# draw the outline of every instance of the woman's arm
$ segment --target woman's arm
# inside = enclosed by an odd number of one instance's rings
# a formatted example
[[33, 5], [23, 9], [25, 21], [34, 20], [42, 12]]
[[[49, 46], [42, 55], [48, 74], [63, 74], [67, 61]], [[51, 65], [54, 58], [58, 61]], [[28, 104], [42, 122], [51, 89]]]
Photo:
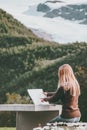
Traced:
[[57, 92], [47, 92], [47, 97], [52, 96]]
[[44, 101], [55, 102], [59, 101], [58, 100], [63, 98], [64, 96], [64, 91], [63, 87], [61, 87], [51, 96], [46, 97], [48, 98], [44, 98]]

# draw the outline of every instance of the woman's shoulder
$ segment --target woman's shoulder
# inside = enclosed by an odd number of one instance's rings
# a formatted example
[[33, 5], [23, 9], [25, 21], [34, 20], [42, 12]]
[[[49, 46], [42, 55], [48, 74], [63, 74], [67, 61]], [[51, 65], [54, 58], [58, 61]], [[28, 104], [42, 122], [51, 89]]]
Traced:
[[59, 86], [59, 92], [63, 93], [64, 94], [68, 93], [69, 95], [70, 91], [70, 88], [66, 89], [68, 88], [65, 88], [65, 86], [61, 86], [60, 88]]
[[60, 92], [64, 92], [64, 87], [62, 86], [60, 86], [57, 91]]

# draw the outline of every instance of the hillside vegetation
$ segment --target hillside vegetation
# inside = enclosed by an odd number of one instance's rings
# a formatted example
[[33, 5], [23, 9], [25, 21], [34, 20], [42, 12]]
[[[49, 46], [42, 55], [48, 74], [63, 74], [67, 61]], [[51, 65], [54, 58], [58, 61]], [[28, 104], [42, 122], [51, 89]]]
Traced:
[[[80, 43], [76, 42], [76, 43], [61, 44], [45, 41], [41, 39], [34, 35], [32, 31], [28, 29], [18, 21], [4, 11], [0, 9], [0, 103], [29, 103], [31, 102], [29, 98], [28, 99], [27, 89], [30, 88], [43, 88], [44, 91], [55, 91], [57, 87], [58, 78], [57, 73], [59, 66], [65, 63], [67, 63], [71, 65], [80, 84], [81, 88], [81, 94], [79, 103], [82, 114], [82, 121], [87, 121], [87, 105], [86, 101], [87, 95], [87, 57], [86, 59], [87, 53], [87, 43], [82, 42]], [[15, 123], [8, 122], [7, 123], [8, 117], [6, 121], [7, 125], [15, 125]], [[2, 125], [2, 121], [1, 119], [0, 124], [1, 125]], [[4, 122], [3, 126], [5, 124], [5, 120]], [[13, 114], [12, 120], [14, 116], [15, 117]], [[3, 115], [3, 113], [0, 114]]]

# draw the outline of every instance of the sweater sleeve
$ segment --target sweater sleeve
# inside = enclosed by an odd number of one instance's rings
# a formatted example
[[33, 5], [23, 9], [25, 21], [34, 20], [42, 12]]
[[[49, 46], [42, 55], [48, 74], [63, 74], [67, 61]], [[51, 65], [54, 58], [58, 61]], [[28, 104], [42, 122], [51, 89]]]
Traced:
[[47, 98], [48, 96], [52, 96], [57, 92], [48, 92], [47, 94]]
[[64, 91], [63, 87], [60, 87], [53, 95], [44, 99], [44, 101], [55, 102], [56, 102], [61, 99], [61, 101], [64, 96]]

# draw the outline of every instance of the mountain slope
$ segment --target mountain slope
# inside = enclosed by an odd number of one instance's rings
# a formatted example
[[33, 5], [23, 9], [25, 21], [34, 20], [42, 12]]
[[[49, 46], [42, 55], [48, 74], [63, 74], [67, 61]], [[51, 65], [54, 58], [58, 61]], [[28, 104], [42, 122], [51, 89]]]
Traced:
[[21, 35], [25, 36], [29, 36], [33, 38], [34, 37], [36, 36], [32, 33], [32, 31], [28, 29], [22, 24], [17, 20], [15, 19], [9, 14], [5, 11], [4, 12], [1, 8], [0, 10], [0, 35], [3, 34], [7, 34], [15, 36], [14, 35], [18, 36], [16, 35], [23, 36]]
[[9, 14], [5, 11], [4, 12], [1, 8], [0, 10], [0, 47], [5, 48], [9, 47], [22, 45], [31, 44], [33, 40], [36, 41], [41, 40], [37, 37], [36, 37], [34, 33], [29, 29], [22, 24], [17, 20], [15, 19]]

